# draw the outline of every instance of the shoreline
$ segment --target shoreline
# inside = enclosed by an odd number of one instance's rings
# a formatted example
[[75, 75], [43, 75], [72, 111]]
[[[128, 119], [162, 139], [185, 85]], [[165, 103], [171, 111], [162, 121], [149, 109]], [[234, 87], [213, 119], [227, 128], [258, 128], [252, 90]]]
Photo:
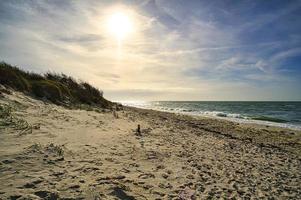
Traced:
[[[199, 112], [197, 113], [195, 112], [177, 111], [172, 110], [168, 109], [163, 109], [149, 108], [141, 106], [127, 105], [125, 104], [124, 106], [135, 108], [143, 109], [147, 109], [155, 111], [159, 111], [164, 112], [191, 116], [199, 118], [210, 118], [219, 120], [223, 120], [240, 123], [247, 124], [263, 126], [270, 126], [282, 128], [286, 129], [290, 129], [296, 131], [301, 131], [301, 125], [299, 125], [288, 123], [282, 123], [270, 121], [260, 120], [256, 120], [251, 118], [243, 117], [234, 117], [222, 116], [218, 116], [219, 113], [223, 113], [218, 111], [209, 113], [217, 113], [217, 115], [209, 114], [203, 114]], [[228, 114], [231, 115], [240, 115], [238, 114]]]
[[[197, 119], [195, 117], [145, 109], [125, 107], [121, 110], [113, 112], [108, 110], [87, 110], [71, 109], [34, 99], [17, 92], [0, 97], [0, 105], [11, 105], [11, 111], [8, 121], [1, 121], [0, 148], [0, 183], [0, 199], [133, 199], [137, 200], [154, 199], [214, 199], [223, 198], [227, 199], [236, 198], [250, 199], [254, 198], [297, 199], [301, 190], [300, 182], [301, 172], [301, 132], [283, 128], [247, 125], [229, 121], [207, 118]], [[139, 124], [141, 128], [141, 133], [137, 134], [136, 129]], [[14, 123], [10, 124], [10, 116]]]
[[[153, 114], [157, 117], [165, 116], [177, 118], [181, 119], [185, 119], [188, 126], [192, 125], [194, 129], [195, 128], [199, 128], [215, 134], [220, 134], [226, 137], [234, 139], [250, 141], [256, 143], [256, 140], [259, 140], [259, 145], [264, 145], [265, 142], [269, 145], [274, 146], [269, 141], [265, 141], [261, 141], [261, 136], [267, 139], [265, 133], [273, 133], [273, 137], [276, 137], [277, 142], [284, 144], [285, 138], [286, 136], [290, 137], [291, 136], [301, 136], [301, 130], [284, 127], [270, 125], [255, 123], [246, 123], [234, 121], [222, 117], [206, 116], [199, 116], [187, 114], [170, 112], [152, 109], [140, 108], [129, 106], [123, 106], [131, 110], [135, 110], [144, 113], [149, 113]], [[296, 141], [300, 143], [298, 153], [301, 157], [301, 138], [298, 138]], [[238, 128], [236, 127], [241, 128], [238, 133], [229, 133]], [[209, 128], [204, 127], [204, 121], [208, 122]], [[211, 124], [215, 124], [215, 126], [211, 127]], [[275, 140], [275, 138], [270, 138], [271, 140]], [[195, 125], [200, 123], [201, 126]], [[249, 132], [247, 131], [251, 131], [251, 134]], [[243, 132], [246, 131], [246, 133]]]

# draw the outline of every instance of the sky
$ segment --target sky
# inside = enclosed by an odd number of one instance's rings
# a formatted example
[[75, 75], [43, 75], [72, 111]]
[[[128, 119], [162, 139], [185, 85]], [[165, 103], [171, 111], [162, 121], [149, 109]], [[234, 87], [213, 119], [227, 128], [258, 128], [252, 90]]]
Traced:
[[[27, 70], [40, 73], [49, 72], [65, 73], [78, 79], [86, 81], [103, 90], [106, 98], [117, 101], [128, 100], [210, 100], [226, 101], [237, 100], [264, 101], [301, 100], [301, 0], [209, 0], [130, 0], [124, 1], [102, 0], [26, 0], [0, 0], [0, 60]], [[130, 24], [130, 30], [121, 37], [110, 29], [110, 21], [116, 13], [122, 13]], [[121, 20], [120, 24], [114, 25], [117, 31], [127, 23]]]

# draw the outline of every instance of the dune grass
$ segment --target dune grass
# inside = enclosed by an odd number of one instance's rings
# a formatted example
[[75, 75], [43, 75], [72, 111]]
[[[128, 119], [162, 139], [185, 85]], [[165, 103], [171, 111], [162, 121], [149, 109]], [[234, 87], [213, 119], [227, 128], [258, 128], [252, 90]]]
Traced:
[[49, 153], [53, 154], [57, 156], [61, 156], [63, 157], [65, 152], [64, 147], [64, 145], [57, 145], [53, 143], [48, 144], [44, 145], [43, 145], [39, 143], [34, 143], [34, 144], [28, 147], [28, 150], [35, 152], [44, 153]]
[[15, 116], [12, 111], [13, 109], [10, 105], [2, 104], [0, 104], [0, 130], [2, 129], [11, 128], [17, 131], [19, 135], [23, 135], [32, 133], [32, 125], [30, 124], [25, 120], [21, 118]]
[[0, 84], [13, 89], [35, 97], [48, 100], [56, 104], [66, 105], [73, 106], [71, 105], [85, 104], [99, 107], [104, 108], [108, 108], [112, 107], [113, 103], [107, 100], [103, 96], [103, 92], [86, 82], [82, 82], [78, 81], [71, 77], [64, 74], [59, 74], [51, 73], [41, 74], [26, 72], [14, 66], [8, 64], [4, 62], [0, 62]]

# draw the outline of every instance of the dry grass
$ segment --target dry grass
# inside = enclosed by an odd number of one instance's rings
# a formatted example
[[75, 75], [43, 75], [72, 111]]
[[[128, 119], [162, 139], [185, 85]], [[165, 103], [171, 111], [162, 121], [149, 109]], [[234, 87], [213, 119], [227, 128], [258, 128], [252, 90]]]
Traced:
[[43, 75], [27, 72], [3, 62], [0, 65], [0, 84], [18, 91], [20, 91], [38, 98], [46, 99], [52, 102], [57, 104], [69, 106], [73, 106], [77, 104], [85, 104], [98, 107], [105, 108], [111, 108], [114, 104], [103, 97], [103, 92], [86, 82], [81, 82], [77, 81], [73, 78], [64, 74], [47, 73]]
[[19, 135], [29, 134], [32, 133], [32, 125], [27, 122], [26, 120], [19, 118], [14, 115], [12, 111], [13, 109], [10, 105], [2, 104], [0, 106], [0, 129], [12, 128], [13, 129], [17, 131]]
[[33, 152], [43, 153], [56, 155], [57, 156], [63, 157], [65, 152], [64, 150], [64, 146], [60, 145], [56, 145], [52, 143], [44, 145], [43, 145], [39, 143], [36, 143], [28, 147], [29, 150]]

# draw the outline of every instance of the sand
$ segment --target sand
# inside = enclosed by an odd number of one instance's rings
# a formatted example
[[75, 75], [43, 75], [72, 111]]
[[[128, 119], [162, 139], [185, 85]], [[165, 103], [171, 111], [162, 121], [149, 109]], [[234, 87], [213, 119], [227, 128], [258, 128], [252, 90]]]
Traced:
[[[4, 94], [0, 99], [2, 110], [10, 108], [11, 112], [0, 118], [0, 199], [161, 199], [300, 199], [301, 193], [301, 132], [297, 131], [272, 127], [239, 124], [232, 122], [207, 118], [198, 118], [162, 112], [125, 107], [122, 111], [114, 111], [88, 108], [88, 110], [70, 109], [33, 99], [16, 92], [9, 94]], [[137, 135], [136, 130], [138, 123], [141, 127], [141, 135]]]

